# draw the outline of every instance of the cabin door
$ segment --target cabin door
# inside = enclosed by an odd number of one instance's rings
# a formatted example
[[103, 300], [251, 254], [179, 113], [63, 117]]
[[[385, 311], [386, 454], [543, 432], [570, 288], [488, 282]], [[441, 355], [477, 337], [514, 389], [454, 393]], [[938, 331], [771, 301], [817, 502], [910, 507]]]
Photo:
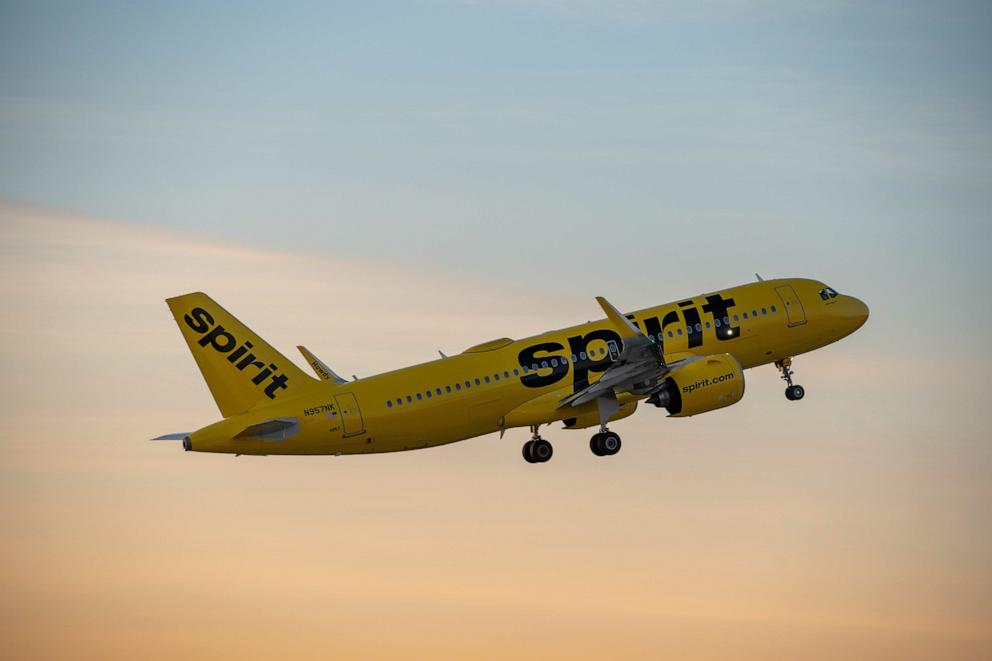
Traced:
[[335, 399], [341, 419], [343, 428], [343, 437], [348, 437], [364, 433], [365, 429], [364, 421], [356, 399], [353, 393], [343, 393], [335, 396]]
[[785, 285], [774, 288], [782, 302], [786, 312], [788, 320], [788, 326], [793, 327], [805, 324], [807, 320], [804, 309], [793, 287], [789, 285]]

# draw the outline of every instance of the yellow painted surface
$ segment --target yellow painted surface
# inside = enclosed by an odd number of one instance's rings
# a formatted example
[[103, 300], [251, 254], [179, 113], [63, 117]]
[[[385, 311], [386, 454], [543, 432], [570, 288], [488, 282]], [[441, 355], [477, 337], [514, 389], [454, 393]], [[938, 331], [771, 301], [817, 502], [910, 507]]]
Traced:
[[[610, 363], [609, 339], [631, 334], [619, 318], [598, 320], [518, 340], [503, 338], [482, 342], [460, 354], [337, 385], [308, 376], [205, 294], [196, 293], [169, 299], [168, 304], [225, 418], [190, 435], [191, 450], [248, 454], [358, 454], [418, 449], [464, 440], [503, 429], [575, 419], [574, 427], [595, 424], [595, 404], [562, 408], [561, 399], [598, 379]], [[850, 295], [820, 296], [826, 284], [810, 279], [781, 279], [755, 282], [629, 313], [638, 329], [662, 344], [667, 363], [695, 356], [730, 355], [745, 370], [821, 348], [856, 331], [867, 319], [868, 306]], [[743, 378], [714, 390], [713, 400], [684, 413], [690, 415], [737, 402], [744, 391]], [[237, 436], [248, 427], [269, 420], [293, 420], [299, 426], [275, 438]], [[628, 394], [618, 418], [631, 414], [636, 405]], [[711, 360], [717, 370], [734, 361]], [[706, 375], [701, 366], [693, 374]]]

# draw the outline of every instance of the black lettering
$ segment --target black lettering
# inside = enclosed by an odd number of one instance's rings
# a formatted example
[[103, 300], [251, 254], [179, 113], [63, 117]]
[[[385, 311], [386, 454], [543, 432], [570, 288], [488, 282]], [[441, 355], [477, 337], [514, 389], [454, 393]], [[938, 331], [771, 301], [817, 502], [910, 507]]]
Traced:
[[274, 399], [275, 397], [275, 391], [280, 388], [285, 389], [287, 388], [286, 384], [289, 378], [284, 375], [280, 374], [272, 376], [271, 382], [265, 389], [265, 393], [269, 398]]
[[693, 327], [693, 331], [688, 334], [688, 348], [692, 348], [701, 346], [703, 342], [703, 334], [694, 328], [696, 324], [700, 323], [700, 318], [698, 310], [692, 306], [694, 301], [689, 300], [678, 303], [682, 310], [685, 318], [687, 327]]
[[[609, 329], [597, 329], [583, 336], [575, 336], [569, 338], [570, 351], [579, 358], [575, 366], [573, 377], [574, 392], [586, 388], [589, 384], [589, 373], [604, 373], [611, 363], [609, 354], [604, 355], [600, 360], [595, 360], [591, 353], [587, 351], [589, 344], [596, 341], [615, 342], [619, 348], [621, 344], [621, 339], [618, 333]], [[582, 353], [586, 353], [586, 358], [582, 359]]]
[[[199, 340], [199, 345], [204, 347], [209, 343], [217, 352], [225, 353], [231, 350], [237, 344], [237, 340], [230, 333], [226, 332], [223, 326], [218, 325], [209, 333]], [[225, 339], [225, 344], [222, 346], [216, 341], [222, 337]]]
[[269, 365], [267, 368], [263, 367], [263, 363], [259, 362], [260, 363], [254, 363], [261, 368], [260, 371], [252, 380], [256, 385], [260, 385], [273, 371], [277, 369], [276, 365], [271, 363]]
[[[701, 307], [704, 312], [712, 314], [714, 320], [719, 319], [723, 325], [723, 318], [729, 319], [728, 310], [736, 305], [733, 298], [724, 299], [720, 294], [706, 296], [707, 303]], [[740, 331], [739, 326], [728, 326], [722, 325], [716, 332], [717, 340], [724, 341], [739, 337]]]
[[229, 355], [227, 359], [232, 363], [235, 363], [247, 350], [253, 346], [251, 342], [246, 341], [243, 345]]
[[[544, 387], [555, 383], [565, 377], [568, 371], [568, 361], [559, 362], [557, 367], [549, 367], [550, 373], [541, 375], [532, 371], [521, 377], [521, 383], [527, 387], [534, 388]], [[536, 356], [539, 351], [547, 353], [564, 350], [564, 346], [559, 343], [550, 342], [533, 345], [522, 350], [517, 357], [520, 365], [529, 369], [536, 363], [540, 365], [543, 359]], [[539, 368], [542, 372], [545, 368]]]
[[214, 324], [214, 320], [210, 314], [201, 308], [197, 307], [192, 310], [191, 313], [184, 316], [185, 323], [193, 330], [198, 333], [205, 333], [210, 326]]

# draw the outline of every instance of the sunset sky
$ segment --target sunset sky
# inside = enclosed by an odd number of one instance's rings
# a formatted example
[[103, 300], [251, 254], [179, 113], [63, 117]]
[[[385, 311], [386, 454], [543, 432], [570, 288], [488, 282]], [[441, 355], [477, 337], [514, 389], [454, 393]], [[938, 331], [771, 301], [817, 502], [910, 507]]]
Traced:
[[[420, 3], [222, 4], [4, 3], [0, 8], [0, 601], [0, 653], [5, 658], [371, 658], [982, 659], [992, 657], [992, 455], [988, 416], [992, 178], [992, 13], [982, 3], [707, 2], [694, 9], [656, 2], [437, 2]], [[523, 337], [599, 316], [596, 294], [624, 309], [641, 308], [753, 280], [754, 274], [814, 277], [866, 301], [873, 315], [858, 334], [795, 361], [806, 399], [787, 403], [774, 367], [749, 370], [745, 400], [725, 410], [678, 421], [648, 407], [614, 426], [625, 442], [616, 458], [593, 457], [586, 433], [547, 429], [556, 456], [537, 467], [520, 459], [526, 429], [417, 452], [357, 457], [238, 457], [189, 453], [151, 436], [196, 429], [220, 417], [163, 299], [204, 290], [294, 361], [303, 343], [341, 374], [364, 376], [454, 352], [496, 336]]]

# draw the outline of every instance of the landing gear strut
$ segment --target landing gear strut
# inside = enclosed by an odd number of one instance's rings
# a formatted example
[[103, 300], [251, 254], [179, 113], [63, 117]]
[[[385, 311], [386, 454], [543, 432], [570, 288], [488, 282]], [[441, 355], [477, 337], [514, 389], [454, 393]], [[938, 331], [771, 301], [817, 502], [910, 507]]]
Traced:
[[620, 451], [621, 447], [621, 440], [618, 434], [610, 431], [604, 425], [599, 433], [594, 434], [590, 440], [590, 450], [597, 456], [609, 456], [614, 455]]
[[775, 362], [775, 366], [780, 370], [782, 379], [786, 381], [787, 385], [785, 392], [786, 398], [791, 401], [797, 401], [803, 398], [805, 393], [803, 386], [793, 384], [792, 377], [794, 373], [791, 367], [791, 358], [786, 358]]
[[523, 458], [529, 463], [543, 463], [549, 460], [553, 454], [553, 446], [546, 440], [540, 437], [538, 433], [538, 425], [531, 426], [532, 438], [525, 443], [522, 449]]

